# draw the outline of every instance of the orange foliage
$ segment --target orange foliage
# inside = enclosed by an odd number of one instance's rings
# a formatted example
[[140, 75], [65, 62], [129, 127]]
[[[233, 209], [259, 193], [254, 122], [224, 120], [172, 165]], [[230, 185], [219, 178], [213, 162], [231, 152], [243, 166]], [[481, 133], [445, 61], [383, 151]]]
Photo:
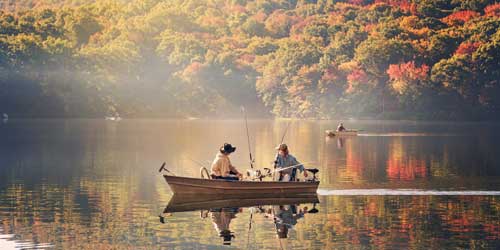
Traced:
[[368, 23], [370, 24], [366, 24], [364, 27], [364, 31], [368, 32], [369, 33], [370, 33], [375, 30], [375, 29], [377, 26], [377, 24], [373, 23]]
[[231, 5], [225, 6], [225, 11], [229, 13], [233, 13], [242, 14], [247, 13], [247, 9], [243, 6], [238, 4], [233, 4], [235, 5]]
[[388, 69], [387, 72], [391, 80], [399, 80], [404, 78], [415, 79], [423, 79], [426, 77], [430, 67], [424, 64], [420, 67], [415, 66], [415, 62], [413, 61], [408, 61], [410, 62], [399, 64], [391, 64]]
[[478, 49], [482, 44], [481, 42], [462, 42], [455, 52], [455, 55], [466, 55], [464, 54], [470, 55]]
[[486, 16], [495, 16], [499, 17], [500, 15], [500, 3], [495, 3], [497, 4], [488, 5], [490, 6], [485, 7], [484, 11]]
[[267, 16], [267, 15], [264, 11], [260, 10], [260, 11], [256, 13], [256, 14], [251, 17], [253, 19], [259, 22], [264, 22], [266, 20]]
[[411, 13], [412, 15], [416, 15], [417, 13], [417, 4], [413, 3], [412, 3], [408, 0], [375, 0], [374, 4], [384, 3], [391, 6], [395, 7], [399, 7], [403, 11]]
[[344, 18], [342, 14], [339, 12], [330, 12], [328, 18], [327, 23], [330, 27], [331, 26], [339, 24], [342, 24], [344, 22]]
[[206, 16], [200, 18], [200, 23], [204, 25], [204, 26], [217, 27], [221, 27], [225, 26], [226, 22], [224, 18], [220, 17]]
[[190, 76], [195, 75], [200, 72], [203, 68], [203, 64], [197, 61], [196, 61], [192, 63], [185, 68], [182, 75], [185, 76]]
[[255, 59], [255, 55], [251, 54], [247, 54], [249, 53], [245, 54], [244, 54], [239, 57], [239, 61], [240, 60], [245, 63], [249, 63], [247, 64], [253, 63], [253, 62]]
[[445, 23], [446, 23], [451, 26], [456, 25], [460, 25], [467, 22], [472, 19], [481, 15], [477, 12], [469, 10], [465, 10], [463, 11], [459, 11], [449, 15], [447, 17], [440, 19]]
[[387, 167], [386, 171], [389, 178], [395, 180], [406, 180], [404, 181], [413, 180], [419, 178], [426, 177], [427, 173], [426, 169], [426, 164], [424, 160], [410, 159], [405, 160], [401, 158], [397, 157], [391, 157], [387, 162]]

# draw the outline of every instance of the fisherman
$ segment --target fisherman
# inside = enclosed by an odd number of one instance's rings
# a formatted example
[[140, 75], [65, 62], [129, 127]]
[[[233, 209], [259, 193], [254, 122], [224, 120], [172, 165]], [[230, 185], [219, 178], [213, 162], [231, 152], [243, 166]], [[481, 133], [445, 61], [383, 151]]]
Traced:
[[307, 210], [307, 206], [303, 209], [298, 209], [298, 205], [282, 205], [278, 206], [274, 206], [275, 216], [274, 214], [275, 223], [277, 234], [279, 239], [287, 238], [289, 230], [294, 228], [293, 227], [297, 224], [298, 220], [303, 217]]
[[213, 179], [237, 180], [242, 179], [242, 175], [231, 163], [229, 157], [231, 153], [235, 152], [236, 148], [232, 146], [232, 145], [228, 143], [224, 143], [224, 145], [220, 148], [220, 152], [216, 156], [211, 166], [211, 175]]
[[339, 132], [341, 132], [346, 131], [345, 126], [344, 128], [343, 123], [339, 123], [339, 124], [336, 131]]
[[279, 172], [279, 181], [296, 181], [296, 174], [298, 168], [303, 174], [306, 178], [308, 175], [304, 168], [304, 166], [297, 161], [295, 157], [290, 154], [289, 153], [287, 144], [281, 144], [276, 148], [278, 151], [278, 155], [275, 163], [278, 170], [280, 169], [287, 168]]

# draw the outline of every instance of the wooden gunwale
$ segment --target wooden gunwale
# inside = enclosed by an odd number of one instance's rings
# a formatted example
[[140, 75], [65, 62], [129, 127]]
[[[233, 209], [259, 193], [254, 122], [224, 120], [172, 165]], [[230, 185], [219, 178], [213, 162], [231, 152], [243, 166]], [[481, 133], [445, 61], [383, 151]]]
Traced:
[[319, 183], [318, 181], [314, 182], [289, 182], [267, 181], [262, 182], [254, 181], [238, 181], [216, 180], [183, 177], [164, 175], [166, 181], [174, 193], [182, 193], [225, 194], [233, 194], [254, 192], [271, 193], [315, 193]]

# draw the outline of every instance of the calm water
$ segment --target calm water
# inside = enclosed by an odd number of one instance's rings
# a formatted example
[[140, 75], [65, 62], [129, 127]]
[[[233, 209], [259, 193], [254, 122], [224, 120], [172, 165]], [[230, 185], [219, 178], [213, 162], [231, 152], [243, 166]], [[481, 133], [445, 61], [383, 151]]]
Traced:
[[[286, 202], [280, 206], [264, 204], [252, 207], [237, 203], [223, 209], [212, 203], [200, 210], [163, 213], [172, 196], [167, 185], [158, 173], [159, 164], [166, 161], [169, 169], [178, 175], [199, 176], [199, 165], [192, 160], [205, 164], [212, 160], [221, 143], [230, 142], [238, 148], [231, 161], [242, 170], [249, 168], [246, 136], [243, 121], [124, 120], [120, 122], [89, 120], [12, 120], [0, 124], [0, 249], [29, 248], [72, 249], [218, 249], [222, 248], [257, 249], [500, 249], [500, 243], [500, 125], [482, 123], [345, 122], [348, 127], [363, 130], [358, 137], [325, 139], [323, 130], [335, 128], [336, 122], [299, 121], [291, 124], [285, 139], [294, 155], [308, 166], [320, 168], [320, 186], [317, 204], [310, 200]], [[288, 121], [249, 121], [252, 151], [258, 167], [270, 167], [275, 153], [274, 148], [279, 142]]]

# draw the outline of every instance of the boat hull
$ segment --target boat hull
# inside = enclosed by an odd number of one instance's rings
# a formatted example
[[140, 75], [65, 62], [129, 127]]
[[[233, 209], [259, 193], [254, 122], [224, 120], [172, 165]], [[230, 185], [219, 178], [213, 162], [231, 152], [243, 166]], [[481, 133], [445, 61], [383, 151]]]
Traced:
[[346, 131], [339, 132], [331, 130], [326, 130], [325, 132], [327, 136], [356, 136], [358, 135], [358, 131], [354, 130]]
[[320, 203], [316, 194], [284, 197], [278, 196], [277, 197], [255, 198], [249, 197], [245, 195], [231, 198], [216, 196], [198, 196], [180, 195], [174, 194], [168, 204], [165, 208], [163, 213], [169, 213], [190, 211], [214, 209], [233, 207], [249, 207], [269, 205], [286, 205], [293, 204], [316, 203]]
[[204, 179], [163, 175], [166, 181], [174, 194], [186, 194], [209, 195], [222, 195], [226, 196], [231, 195], [237, 196], [242, 195], [255, 195], [259, 196], [266, 195], [278, 195], [307, 194], [315, 194], [319, 185], [319, 181], [309, 182], [288, 182], [266, 181], [261, 182], [257, 181], [234, 181], [222, 180]]

